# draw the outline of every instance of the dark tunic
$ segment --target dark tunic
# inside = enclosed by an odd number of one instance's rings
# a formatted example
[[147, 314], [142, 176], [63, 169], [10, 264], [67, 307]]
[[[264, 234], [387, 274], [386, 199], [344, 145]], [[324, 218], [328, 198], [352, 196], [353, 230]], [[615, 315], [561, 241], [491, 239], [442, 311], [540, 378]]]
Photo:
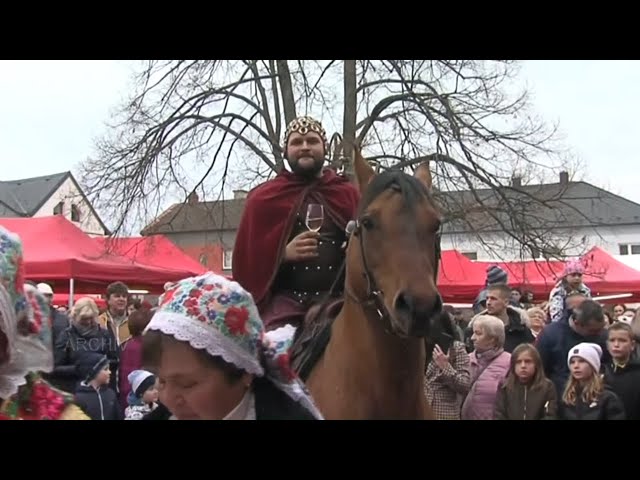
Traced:
[[[308, 308], [315, 302], [323, 298], [330, 290], [336, 279], [344, 260], [344, 253], [342, 246], [346, 239], [345, 234], [328, 215], [326, 205], [323, 224], [319, 232], [318, 249], [319, 257], [299, 262], [289, 262], [281, 265], [274, 283], [274, 294], [284, 294], [294, 299]], [[309, 200], [305, 199], [297, 215], [295, 223], [288, 241], [290, 241], [298, 235], [308, 230], [306, 223], [306, 213]], [[333, 292], [337, 295], [341, 295], [343, 290], [343, 282], [338, 282]]]

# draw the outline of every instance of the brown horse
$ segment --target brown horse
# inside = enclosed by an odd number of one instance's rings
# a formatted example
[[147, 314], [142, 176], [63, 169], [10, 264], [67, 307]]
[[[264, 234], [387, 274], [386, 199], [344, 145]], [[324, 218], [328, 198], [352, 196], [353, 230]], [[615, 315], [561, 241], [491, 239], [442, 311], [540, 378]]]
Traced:
[[425, 338], [429, 337], [432, 320], [441, 312], [442, 302], [436, 287], [436, 280], [439, 258], [439, 236], [440, 218], [431, 196], [431, 176], [428, 165], [421, 165], [413, 177], [401, 171], [389, 171], [377, 174], [357, 151], [353, 159], [356, 178], [362, 195], [355, 228], [347, 247], [344, 303], [330, 330], [330, 337], [324, 353], [314, 365], [306, 381], [307, 387], [326, 419], [430, 419], [432, 415], [424, 394]]

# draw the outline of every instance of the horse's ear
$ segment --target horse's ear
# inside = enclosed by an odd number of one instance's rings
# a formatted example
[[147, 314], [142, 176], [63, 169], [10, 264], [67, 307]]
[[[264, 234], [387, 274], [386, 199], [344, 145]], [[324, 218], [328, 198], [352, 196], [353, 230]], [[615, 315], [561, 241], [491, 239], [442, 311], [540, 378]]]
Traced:
[[353, 155], [353, 164], [354, 168], [355, 176], [357, 182], [361, 193], [365, 190], [368, 184], [375, 175], [375, 172], [371, 165], [364, 159], [359, 148], [354, 146]]
[[430, 192], [432, 188], [432, 174], [431, 174], [429, 161], [424, 161], [415, 169], [414, 173], [414, 177], [424, 184]]

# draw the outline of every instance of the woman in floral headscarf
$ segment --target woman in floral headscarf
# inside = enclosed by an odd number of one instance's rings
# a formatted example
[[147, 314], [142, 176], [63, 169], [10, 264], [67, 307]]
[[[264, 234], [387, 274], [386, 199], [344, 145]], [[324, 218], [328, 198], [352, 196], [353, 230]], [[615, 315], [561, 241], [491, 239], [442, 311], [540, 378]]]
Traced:
[[[251, 420], [278, 419], [323, 419], [302, 384], [290, 368], [288, 354], [294, 330], [287, 326], [266, 333], [252, 296], [237, 283], [210, 272], [200, 276], [188, 278], [171, 285], [160, 299], [159, 306], [145, 330], [143, 338], [143, 366], [155, 373], [158, 379], [160, 403], [170, 412], [162, 419]], [[162, 409], [157, 409], [152, 415], [157, 418]]]
[[24, 285], [24, 275], [21, 242], [17, 236], [0, 227], [0, 420], [37, 420], [88, 419], [73, 402], [73, 397], [52, 387], [40, 377], [40, 373], [52, 372], [53, 364], [51, 329], [49, 322], [49, 306], [43, 296], [31, 285]]
[[587, 298], [591, 298], [591, 291], [583, 282], [584, 267], [580, 260], [572, 260], [567, 262], [564, 270], [562, 279], [558, 282], [550, 294], [549, 301], [549, 313], [551, 322], [556, 322], [564, 319], [568, 319], [567, 297], [572, 293], [579, 293]]

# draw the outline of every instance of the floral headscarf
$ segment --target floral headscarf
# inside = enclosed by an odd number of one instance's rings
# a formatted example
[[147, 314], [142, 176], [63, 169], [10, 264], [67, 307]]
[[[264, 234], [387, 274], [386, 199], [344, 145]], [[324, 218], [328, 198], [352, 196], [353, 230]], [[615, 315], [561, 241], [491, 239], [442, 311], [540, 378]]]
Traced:
[[26, 375], [32, 372], [50, 372], [53, 368], [53, 358], [48, 304], [42, 295], [30, 285], [25, 290], [22, 245], [18, 236], [0, 226], [0, 329], [7, 339], [7, 361], [0, 365], [0, 397], [5, 399], [16, 393], [19, 387], [27, 382]]
[[323, 418], [290, 365], [289, 353], [294, 331], [293, 327], [286, 327], [266, 333], [252, 296], [237, 283], [216, 274], [209, 272], [199, 276], [187, 278], [171, 285], [160, 298], [158, 307], [145, 331], [156, 330], [188, 343], [195, 349], [203, 349], [213, 356], [217, 356], [245, 371], [260, 377], [265, 376], [279, 388], [308, 410], [317, 418]]

